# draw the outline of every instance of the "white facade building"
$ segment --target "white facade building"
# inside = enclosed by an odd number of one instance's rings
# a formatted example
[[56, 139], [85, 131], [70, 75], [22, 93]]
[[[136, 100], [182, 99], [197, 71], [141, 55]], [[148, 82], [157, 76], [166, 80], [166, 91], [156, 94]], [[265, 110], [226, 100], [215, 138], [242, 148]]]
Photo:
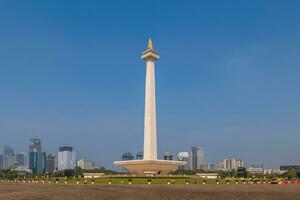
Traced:
[[87, 169], [85, 170], [93, 169], [94, 168], [93, 163], [92, 161], [88, 160], [80, 159], [82, 160], [78, 160], [77, 162], [77, 166], [81, 168], [82, 169]]
[[183, 161], [187, 162], [187, 165], [179, 166], [179, 168], [177, 169], [182, 170], [190, 170], [190, 166], [189, 162], [190, 164], [190, 160], [189, 153], [187, 152], [179, 152], [178, 155], [178, 159], [179, 161]]
[[220, 162], [220, 164], [219, 168], [222, 170], [237, 170], [237, 168], [242, 167], [244, 167], [244, 161], [240, 159], [224, 159], [224, 160]]
[[73, 169], [75, 168], [76, 164], [76, 156], [75, 152], [74, 152], [72, 147], [66, 146], [64, 146], [59, 148], [58, 157], [58, 170]]

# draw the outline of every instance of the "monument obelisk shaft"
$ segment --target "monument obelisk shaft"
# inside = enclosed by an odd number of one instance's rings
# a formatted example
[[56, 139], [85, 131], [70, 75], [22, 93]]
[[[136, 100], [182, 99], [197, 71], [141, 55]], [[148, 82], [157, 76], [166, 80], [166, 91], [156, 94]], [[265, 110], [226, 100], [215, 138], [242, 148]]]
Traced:
[[159, 55], [153, 50], [152, 43], [151, 39], [149, 39], [148, 47], [146, 51], [142, 54], [142, 59], [146, 61], [146, 75], [145, 98], [145, 103], [144, 126], [144, 160], [157, 160], [157, 144], [156, 121], [156, 111], [155, 88], [155, 66], [154, 61], [158, 59]]
[[166, 175], [170, 172], [178, 168], [178, 166], [182, 166], [187, 164], [186, 162], [169, 160], [157, 160], [157, 143], [156, 120], [156, 115], [155, 82], [155, 60], [159, 59], [158, 53], [153, 50], [152, 42], [150, 38], [148, 44], [147, 50], [143, 52], [141, 57], [146, 63], [146, 74], [145, 97], [145, 102], [144, 125], [144, 156], [143, 160], [129, 160], [115, 161], [114, 164], [121, 167], [127, 169], [130, 173], [141, 176], [145, 176], [152, 175], [150, 176], [159, 175]]

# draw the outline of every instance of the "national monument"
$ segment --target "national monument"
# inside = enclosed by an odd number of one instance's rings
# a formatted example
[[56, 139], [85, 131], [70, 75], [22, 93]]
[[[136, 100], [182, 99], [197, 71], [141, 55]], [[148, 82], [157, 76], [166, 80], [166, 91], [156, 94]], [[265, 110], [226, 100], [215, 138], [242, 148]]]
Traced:
[[143, 52], [141, 57], [146, 63], [146, 75], [145, 98], [145, 103], [144, 126], [144, 155], [143, 160], [137, 160], [115, 161], [114, 164], [121, 167], [127, 169], [131, 173], [137, 175], [165, 175], [179, 166], [188, 164], [185, 162], [180, 161], [164, 160], [157, 160], [157, 141], [156, 118], [156, 109], [155, 86], [155, 61], [159, 59], [159, 53], [155, 52], [153, 48], [151, 39], [149, 39], [147, 50]]

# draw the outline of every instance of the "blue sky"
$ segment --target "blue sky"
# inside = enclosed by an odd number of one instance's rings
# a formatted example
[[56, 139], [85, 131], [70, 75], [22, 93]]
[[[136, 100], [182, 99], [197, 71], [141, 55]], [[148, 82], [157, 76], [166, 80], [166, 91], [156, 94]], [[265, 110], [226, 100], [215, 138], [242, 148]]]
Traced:
[[44, 148], [47, 152], [56, 154], [58, 147], [62, 145], [72, 145], [77, 152], [79, 158], [91, 159], [107, 167], [112, 167], [112, 161], [120, 159], [121, 154], [126, 151], [135, 153], [143, 148], [143, 127], [145, 68], [144, 62], [140, 58], [140, 54], [146, 48], [148, 37], [152, 38], [156, 50], [160, 53], [161, 57], [156, 66], [158, 137], [158, 148], [160, 155], [165, 151], [169, 151], [176, 155], [180, 151], [188, 151], [192, 145], [203, 146], [207, 162], [217, 162], [224, 158], [243, 158], [247, 164], [262, 163], [267, 167], [278, 167], [282, 164], [300, 164], [299, 151], [300, 129], [299, 105], [300, 43], [300, 1], [285, 1], [141, 1], [12, 1], [0, 1], [0, 144], [10, 144], [17, 151], [27, 151], [30, 137], [40, 137]]

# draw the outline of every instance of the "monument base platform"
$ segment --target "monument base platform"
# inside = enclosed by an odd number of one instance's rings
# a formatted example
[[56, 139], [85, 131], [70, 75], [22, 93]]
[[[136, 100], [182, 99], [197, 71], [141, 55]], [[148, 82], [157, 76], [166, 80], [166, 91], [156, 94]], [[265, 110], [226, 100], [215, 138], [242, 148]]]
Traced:
[[178, 168], [178, 166], [183, 166], [187, 164], [187, 162], [182, 161], [162, 160], [128, 160], [124, 161], [115, 161], [114, 164], [118, 166], [122, 167], [129, 171], [132, 174], [140, 176], [149, 176], [166, 175], [174, 170]]

